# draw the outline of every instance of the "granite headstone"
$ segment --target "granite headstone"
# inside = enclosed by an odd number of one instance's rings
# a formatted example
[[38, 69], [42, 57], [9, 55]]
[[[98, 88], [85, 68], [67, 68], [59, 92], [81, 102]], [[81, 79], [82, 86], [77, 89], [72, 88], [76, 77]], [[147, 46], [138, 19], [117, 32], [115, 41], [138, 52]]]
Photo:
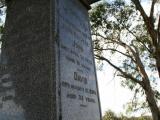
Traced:
[[2, 44], [2, 58], [0, 64], [0, 120], [101, 120], [101, 115], [100, 104], [94, 58], [92, 45], [88, 13], [89, 5], [99, 0], [26, 0], [21, 0], [17, 1], [13, 0], [7, 0], [7, 12], [5, 28], [4, 40]]

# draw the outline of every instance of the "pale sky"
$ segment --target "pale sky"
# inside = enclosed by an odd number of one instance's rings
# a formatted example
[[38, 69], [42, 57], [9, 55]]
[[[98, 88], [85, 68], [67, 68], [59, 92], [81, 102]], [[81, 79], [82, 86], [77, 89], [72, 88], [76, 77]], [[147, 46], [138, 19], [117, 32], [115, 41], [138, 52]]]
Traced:
[[102, 114], [103, 114], [109, 109], [117, 113], [124, 112], [124, 107], [123, 107], [132, 97], [133, 93], [126, 88], [121, 87], [120, 83], [120, 79], [116, 77], [114, 79], [113, 76], [114, 71], [113, 68], [108, 65], [105, 65], [103, 71], [97, 71], [98, 82], [99, 86], [100, 97], [101, 103]]

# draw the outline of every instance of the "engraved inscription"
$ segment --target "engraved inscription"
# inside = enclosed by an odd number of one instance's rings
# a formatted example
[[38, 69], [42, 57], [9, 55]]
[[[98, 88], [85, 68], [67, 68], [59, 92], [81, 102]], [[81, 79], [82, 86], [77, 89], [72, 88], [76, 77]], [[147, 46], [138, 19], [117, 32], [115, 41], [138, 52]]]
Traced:
[[74, 72], [74, 80], [78, 81], [82, 83], [87, 84], [87, 77], [86, 77], [82, 75], [77, 72]]

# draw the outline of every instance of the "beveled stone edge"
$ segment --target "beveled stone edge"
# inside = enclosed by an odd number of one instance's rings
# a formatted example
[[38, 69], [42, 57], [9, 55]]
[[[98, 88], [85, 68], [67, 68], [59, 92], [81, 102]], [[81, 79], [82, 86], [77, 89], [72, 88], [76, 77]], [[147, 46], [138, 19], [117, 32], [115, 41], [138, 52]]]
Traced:
[[91, 7], [90, 5], [96, 2], [101, 1], [99, 0], [80, 0], [80, 1], [88, 10], [92, 8]]
[[80, 0], [80, 1], [88, 10], [92, 8], [91, 7], [88, 1], [89, 0]]

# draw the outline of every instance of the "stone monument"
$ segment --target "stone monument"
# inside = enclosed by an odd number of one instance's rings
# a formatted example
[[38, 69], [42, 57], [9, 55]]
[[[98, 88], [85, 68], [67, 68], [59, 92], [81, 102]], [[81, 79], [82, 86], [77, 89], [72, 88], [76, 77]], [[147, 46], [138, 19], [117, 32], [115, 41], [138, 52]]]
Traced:
[[0, 74], [0, 120], [100, 120], [101, 118], [100, 102], [97, 83], [95, 65], [92, 45], [88, 13], [89, 5], [99, 0], [18, 0], [7, 0], [7, 11], [4, 40], [2, 44], [2, 52], [7, 60], [5, 58], [5, 65], [0, 66], [5, 66], [5, 70], [4, 74]]

